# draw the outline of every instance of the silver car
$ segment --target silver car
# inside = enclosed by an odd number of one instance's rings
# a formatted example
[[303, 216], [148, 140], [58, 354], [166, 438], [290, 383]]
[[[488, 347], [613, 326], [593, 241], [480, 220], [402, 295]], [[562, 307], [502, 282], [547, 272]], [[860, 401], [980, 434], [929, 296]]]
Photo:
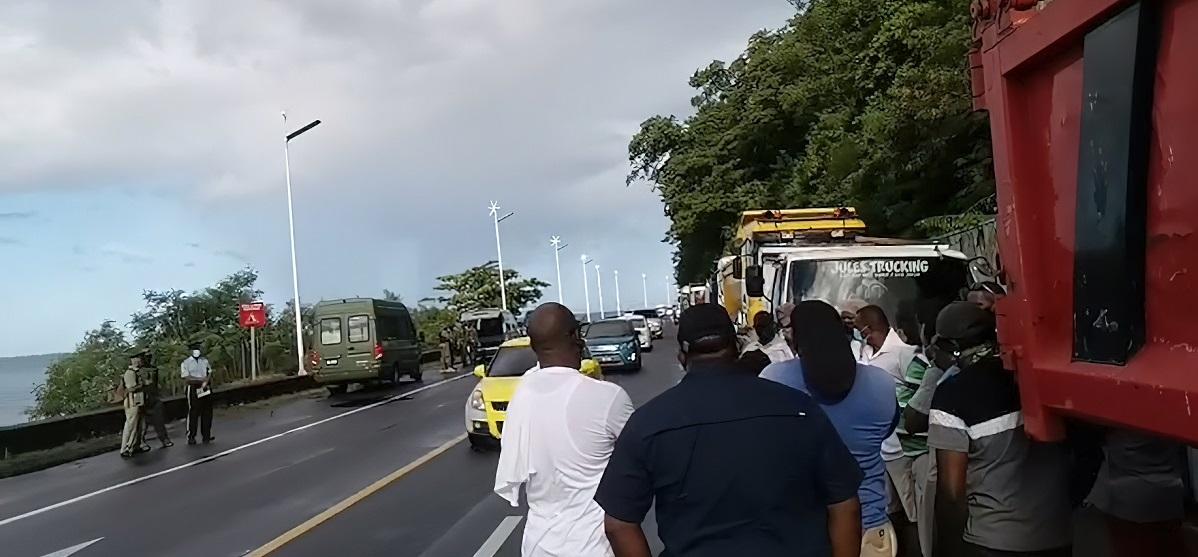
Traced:
[[642, 350], [648, 352], [652, 351], [652, 342], [653, 338], [648, 321], [645, 317], [634, 314], [629, 314], [622, 317], [630, 322], [637, 333], [639, 343]]

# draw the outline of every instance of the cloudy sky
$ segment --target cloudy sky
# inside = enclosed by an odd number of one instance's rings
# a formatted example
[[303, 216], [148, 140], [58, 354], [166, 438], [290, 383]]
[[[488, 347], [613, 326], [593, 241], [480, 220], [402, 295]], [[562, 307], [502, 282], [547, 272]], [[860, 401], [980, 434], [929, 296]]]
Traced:
[[491, 198], [518, 214], [503, 223], [505, 264], [555, 283], [550, 234], [563, 236], [563, 283], [567, 304], [582, 310], [580, 253], [590, 254], [603, 266], [605, 298], [611, 308], [615, 294], [610, 270], [620, 269], [625, 306], [641, 303], [640, 273], [648, 274], [650, 303], [663, 302], [670, 269], [670, 248], [660, 242], [667, 224], [657, 197], [645, 185], [624, 186], [627, 142], [641, 120], [655, 113], [688, 114], [688, 76], [697, 67], [738, 54], [753, 31], [781, 26], [794, 9], [785, 0], [592, 0], [116, 1], [77, 3], [7, 0], [0, 5], [0, 243], [1, 356], [66, 350], [105, 318], [125, 324], [145, 289], [198, 289], [246, 265], [259, 269], [267, 301], [279, 303], [291, 297], [280, 111], [286, 108], [292, 129], [318, 117], [324, 123], [291, 144], [301, 298], [379, 295], [387, 287], [413, 301], [432, 294], [433, 278], [494, 258], [495, 244], [486, 206]]

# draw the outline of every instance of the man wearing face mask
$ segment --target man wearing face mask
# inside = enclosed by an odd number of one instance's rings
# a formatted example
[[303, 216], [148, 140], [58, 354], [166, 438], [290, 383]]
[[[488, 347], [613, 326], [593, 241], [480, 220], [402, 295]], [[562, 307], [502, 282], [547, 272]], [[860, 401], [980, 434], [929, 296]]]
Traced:
[[770, 362], [781, 362], [793, 359], [795, 355], [783, 337], [778, 334], [778, 330], [773, 318], [769, 313], [763, 311], [756, 314], [753, 319], [753, 328], [757, 338], [756, 340], [747, 344], [741, 351], [742, 355], [752, 351], [759, 351], [768, 356]]
[[213, 415], [211, 389], [211, 369], [209, 361], [202, 354], [201, 344], [195, 343], [191, 345], [191, 355], [180, 364], [181, 376], [186, 385], [186, 393], [188, 404], [187, 436], [189, 445], [196, 445], [196, 433], [201, 433], [204, 444], [215, 440], [211, 433], [212, 415]]

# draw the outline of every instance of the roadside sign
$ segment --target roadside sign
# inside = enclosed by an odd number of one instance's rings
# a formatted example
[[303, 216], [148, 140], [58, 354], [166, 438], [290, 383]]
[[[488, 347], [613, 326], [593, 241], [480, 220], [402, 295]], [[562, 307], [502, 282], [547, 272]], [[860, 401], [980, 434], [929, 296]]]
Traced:
[[240, 304], [239, 309], [239, 322], [241, 327], [250, 329], [261, 328], [267, 325], [265, 304], [260, 302], [252, 302], [254, 303]]

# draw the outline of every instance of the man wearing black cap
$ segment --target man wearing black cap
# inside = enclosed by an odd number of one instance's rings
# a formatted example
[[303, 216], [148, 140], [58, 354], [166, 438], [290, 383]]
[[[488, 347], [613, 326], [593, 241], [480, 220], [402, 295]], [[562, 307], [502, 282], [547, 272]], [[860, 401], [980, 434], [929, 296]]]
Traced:
[[860, 510], [856, 495], [863, 474], [821, 408], [802, 392], [742, 373], [736, 363], [736, 338], [733, 325], [721, 306], [700, 303], [683, 312], [678, 329], [679, 359], [688, 372], [682, 381], [635, 411], [620, 435], [594, 499], [606, 511], [605, 529], [616, 557], [649, 557], [649, 548], [640, 525], [651, 506], [655, 505], [659, 535], [665, 546], [664, 556], [724, 557], [728, 555], [856, 557], [860, 553], [861, 533]]
[[933, 345], [939, 359], [950, 359], [960, 370], [937, 387], [931, 406], [928, 445], [936, 451], [938, 472], [934, 556], [1007, 557], [1011, 556], [1064, 557], [1070, 556], [1071, 520], [1066, 455], [1059, 446], [1032, 441], [1024, 432], [1019, 393], [1013, 375], [1002, 367], [996, 344], [994, 314], [970, 302], [955, 302], [945, 307], [937, 318]]

